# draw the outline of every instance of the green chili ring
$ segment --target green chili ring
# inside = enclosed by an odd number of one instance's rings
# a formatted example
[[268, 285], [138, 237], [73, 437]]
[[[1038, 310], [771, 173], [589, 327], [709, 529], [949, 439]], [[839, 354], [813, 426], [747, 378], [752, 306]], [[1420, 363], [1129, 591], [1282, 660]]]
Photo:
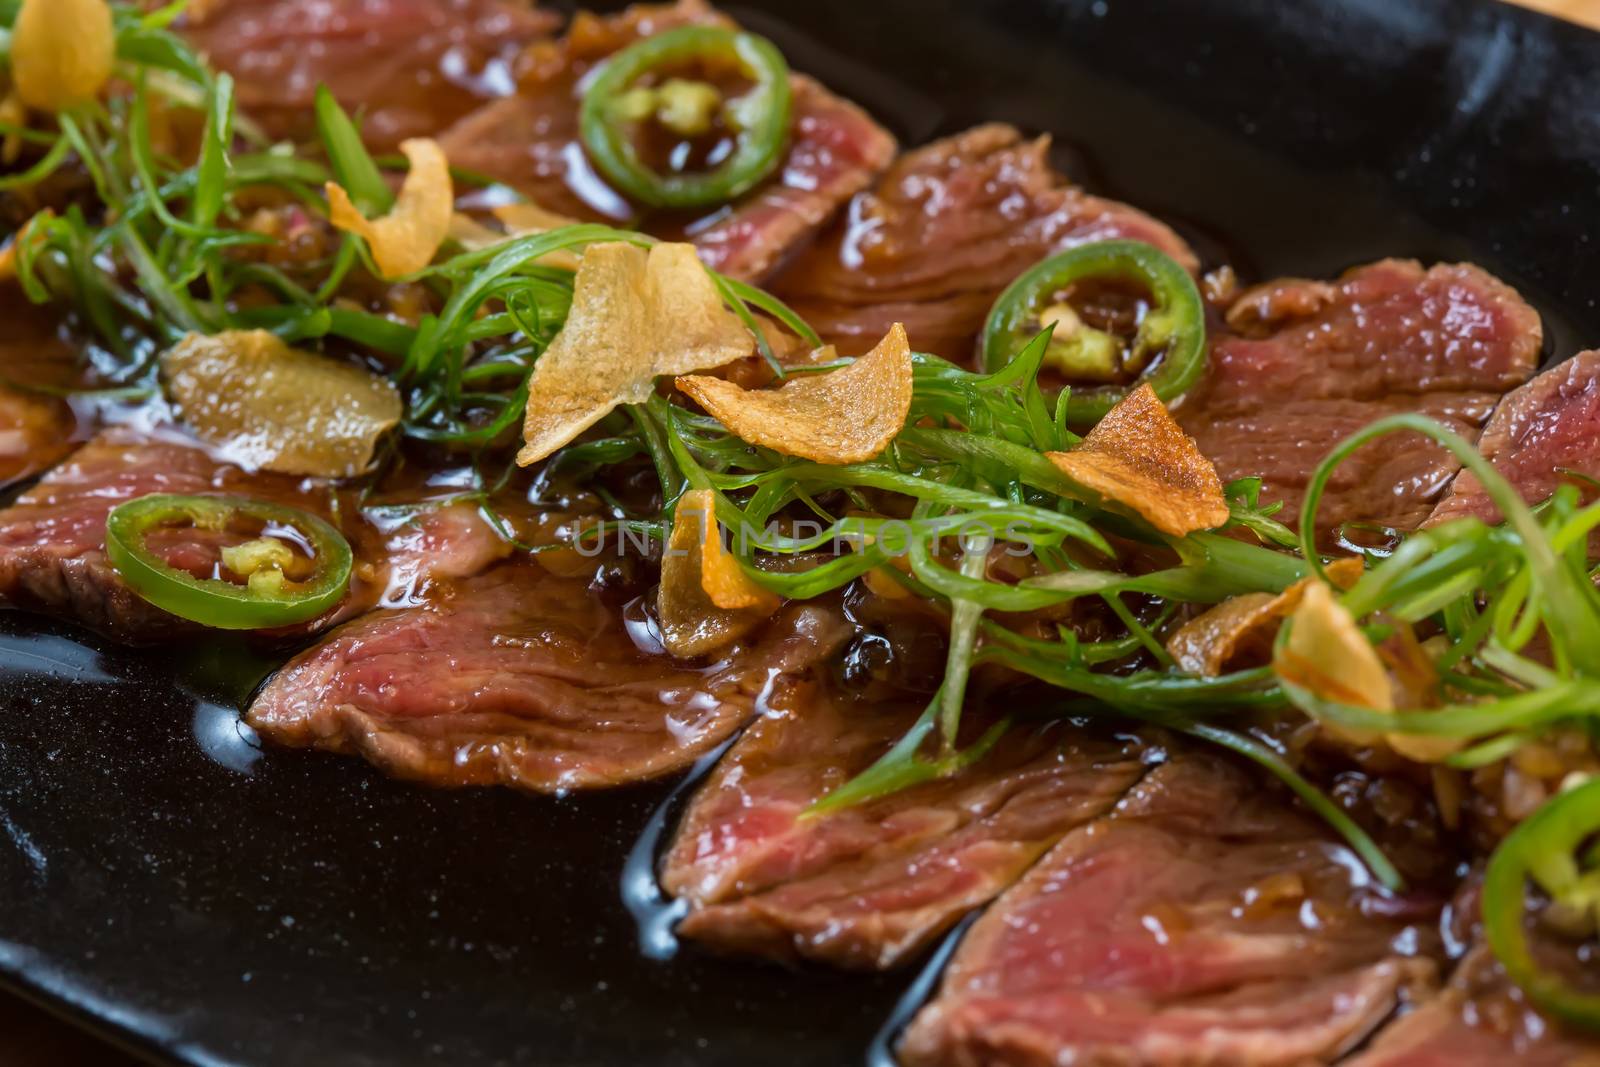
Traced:
[[[291, 507], [242, 498], [154, 494], [126, 502], [110, 511], [106, 525], [106, 551], [109, 561], [129, 587], [144, 600], [176, 616], [214, 628], [246, 630], [277, 627], [313, 619], [342, 600], [354, 565], [350, 544], [337, 529], [319, 517]], [[295, 529], [313, 549], [317, 569], [306, 582], [285, 583], [282, 592], [270, 593], [215, 578], [199, 578], [167, 565], [148, 548], [147, 537], [158, 526], [182, 519], [201, 529], [222, 530], [231, 518], [242, 516]]]
[[[1163, 401], [1171, 403], [1193, 387], [1204, 372], [1207, 355], [1204, 305], [1192, 278], [1178, 263], [1151, 245], [1126, 239], [1081, 245], [1047, 258], [1016, 279], [996, 300], [984, 328], [982, 354], [985, 369], [992, 373], [1011, 361], [1034, 335], [1043, 305], [1052, 294], [1076, 282], [1092, 279], [1139, 284], [1149, 291], [1155, 306], [1144, 316], [1133, 343], [1134, 354], [1145, 357], [1159, 350], [1165, 353], [1159, 367], [1143, 376]], [[1093, 425], [1129, 392], [1121, 386], [1074, 387], [1068, 399], [1067, 421], [1074, 426]]]
[[1587, 838], [1600, 830], [1600, 779], [1593, 779], [1552, 799], [1516, 828], [1502, 842], [1491, 859], [1485, 875], [1482, 907], [1488, 943], [1509, 977], [1537, 1007], [1569, 1023], [1592, 1031], [1600, 1029], [1600, 994], [1577, 991], [1558, 975], [1540, 967], [1533, 955], [1524, 928], [1526, 882], [1530, 877], [1556, 900], [1587, 887], [1579, 885], [1584, 877], [1574, 856]]
[[[787, 63], [775, 45], [756, 35], [707, 26], [685, 26], [641, 40], [609, 59], [584, 93], [580, 111], [580, 138], [597, 167], [630, 197], [653, 207], [690, 208], [725, 202], [751, 189], [777, 167], [788, 139], [791, 113], [791, 93]], [[615, 114], [616, 103], [635, 81], [654, 70], [700, 57], [716, 57], [733, 63], [753, 79], [755, 86], [739, 100], [738, 111], [743, 121], [734, 151], [716, 169], [700, 174], [661, 174], [643, 163], [623, 121]]]

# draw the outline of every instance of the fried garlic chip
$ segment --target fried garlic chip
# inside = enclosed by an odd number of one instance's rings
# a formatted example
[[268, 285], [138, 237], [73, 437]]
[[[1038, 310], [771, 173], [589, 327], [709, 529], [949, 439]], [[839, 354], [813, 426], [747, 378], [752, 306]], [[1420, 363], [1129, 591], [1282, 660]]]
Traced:
[[24, 104], [43, 111], [59, 112], [94, 99], [111, 75], [115, 58], [115, 38], [112, 12], [105, 0], [23, 0], [13, 25], [10, 46], [11, 72], [14, 89]]
[[[1387, 711], [1394, 709], [1393, 687], [1384, 663], [1353, 617], [1325, 583], [1316, 582], [1306, 586], [1292, 615], [1288, 640], [1275, 657], [1274, 668], [1286, 680], [1324, 699], [1352, 706]], [[1368, 743], [1374, 738], [1370, 733], [1327, 725], [1331, 733], [1356, 743]]]
[[701, 516], [701, 584], [706, 594], [717, 607], [726, 609], [760, 608], [768, 612], [779, 606], [780, 598], [751, 579], [722, 541], [718, 525], [714, 520], [715, 494], [710, 490], [695, 490], [684, 493], [677, 509], [679, 516], [688, 510]]
[[[1179, 667], [1187, 672], [1213, 677], [1223, 673], [1230, 665], [1247, 658], [1252, 662], [1265, 662], [1271, 658], [1272, 641], [1282, 620], [1293, 614], [1310, 584], [1321, 582], [1319, 578], [1307, 578], [1295, 583], [1279, 594], [1251, 593], [1231, 598], [1213, 607], [1180, 627], [1167, 642], [1167, 649]], [[1326, 569], [1330, 580], [1340, 589], [1349, 589], [1363, 575], [1364, 565], [1360, 559], [1348, 558], [1329, 564]]]
[[672, 530], [662, 563], [657, 615], [664, 645], [672, 655], [686, 658], [710, 653], [737, 639], [767, 618], [780, 602], [776, 595], [752, 582], [723, 544], [714, 514], [714, 495], [709, 489], [683, 493], [676, 508]]
[[188, 334], [161, 357], [162, 377], [187, 426], [243, 466], [292, 474], [336, 478], [356, 475], [369, 468], [378, 439], [398, 422], [402, 414], [399, 394], [391, 382], [364, 369], [289, 347], [272, 332], [228, 331], [214, 335]]
[[692, 245], [664, 243], [646, 249], [614, 241], [588, 246], [576, 275], [572, 305], [563, 328], [537, 362], [529, 380], [523, 446], [516, 461], [525, 466], [550, 456], [620, 404], [644, 404], [652, 394], [656, 377], [719, 367], [752, 352], [755, 343], [736, 315], [727, 308]]
[[1163, 532], [1177, 537], [1223, 525], [1230, 515], [1217, 470], [1171, 416], [1147, 382], [1131, 392], [1100, 420], [1079, 447], [1070, 452], [1045, 453], [1057, 468], [1090, 495], [1091, 502], [1105, 502], [1133, 512]]
[[370, 220], [361, 214], [342, 187], [331, 181], [325, 185], [332, 224], [338, 229], [358, 235], [366, 241], [381, 275], [388, 280], [415, 273], [428, 265], [451, 230], [454, 196], [447, 158], [437, 142], [423, 137], [405, 140], [399, 145], [410, 166], [392, 209], [384, 216]]
[[[491, 212], [504, 226], [503, 233], [486, 227], [468, 215], [459, 212], [452, 216], [450, 235], [469, 251], [477, 251], [504, 243], [515, 238], [543, 233], [577, 224], [578, 220], [553, 212], [531, 203], [515, 203], [494, 207]], [[576, 271], [581, 258], [577, 250], [561, 249], [546, 254], [535, 261], [541, 265]]]
[[[1352, 706], [1394, 712], [1396, 687], [1383, 653], [1368, 641], [1347, 609], [1340, 604], [1326, 584], [1317, 582], [1307, 586], [1292, 616], [1289, 639], [1274, 660], [1274, 668], [1282, 678], [1325, 699]], [[1458, 738], [1386, 731], [1381, 737], [1396, 753], [1422, 763], [1438, 762], [1460, 749], [1465, 742]], [[1381, 734], [1324, 721], [1321, 728], [1333, 737], [1354, 744], [1367, 745], [1377, 743]]]
[[721, 378], [698, 376], [680, 377], [676, 385], [741, 440], [819, 463], [840, 465], [866, 461], [880, 454], [904, 427], [913, 394], [913, 367], [905, 328], [897, 322], [871, 352], [833, 372], [793, 377], [775, 390], [748, 390]]

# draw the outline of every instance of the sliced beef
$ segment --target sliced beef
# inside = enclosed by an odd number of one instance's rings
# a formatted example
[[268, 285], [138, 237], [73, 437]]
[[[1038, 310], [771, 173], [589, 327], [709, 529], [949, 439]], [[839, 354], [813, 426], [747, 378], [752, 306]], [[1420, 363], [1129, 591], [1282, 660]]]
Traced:
[[1066, 1063], [1263, 1065], [1328, 1062], [1360, 1041], [1391, 1013], [1412, 986], [1429, 982], [1435, 965], [1414, 955], [1430, 935], [1387, 913], [1354, 856], [1249, 776], [1211, 756], [1181, 756], [1151, 773], [1109, 816], [1069, 835], [974, 925], [957, 952], [936, 998], [917, 1015], [900, 1048], [907, 1067], [1044, 1067]]
[[193, 8], [185, 33], [214, 66], [235, 76], [240, 106], [275, 136], [308, 139], [316, 135], [312, 106], [317, 85], [325, 82], [348, 111], [364, 113], [363, 132], [371, 149], [389, 152], [404, 138], [434, 134], [485, 101], [512, 92], [511, 63], [523, 46], [555, 29], [557, 16], [536, 9], [526, 0], [220, 0]]
[[1486, 946], [1473, 948], [1457, 967], [1447, 989], [1382, 1030], [1368, 1050], [1348, 1061], [1350, 1067], [1501, 1067], [1512, 1062], [1522, 1067], [1580, 1067], [1600, 1063], [1600, 1040], [1586, 1037], [1548, 1020], [1529, 1007], [1521, 993], [1508, 980]]
[[[1447, 944], [1466, 947], [1447, 987], [1415, 1009], [1389, 1024], [1351, 1064], [1361, 1067], [1497, 1067], [1509, 1061], [1539, 1067], [1575, 1067], [1600, 1063], [1600, 1038], [1580, 1033], [1539, 1013], [1511, 982], [1485, 943], [1481, 912], [1481, 871], [1476, 871], [1462, 883], [1440, 924]], [[1527, 920], [1529, 945], [1541, 965], [1563, 974], [1580, 988], [1594, 989], [1593, 937], [1572, 939], [1556, 933], [1537, 918]]]
[[[382, 556], [368, 563], [370, 573], [364, 576], [372, 586], [383, 590], [376, 603], [386, 607], [413, 606], [422, 603], [438, 582], [475, 576], [511, 554], [514, 547], [485, 521], [476, 502], [461, 501], [434, 503], [419, 500], [399, 508], [378, 504], [365, 510], [365, 519], [375, 527], [382, 540]], [[402, 513], [390, 518], [394, 509]]]
[[903, 322], [916, 349], [966, 361], [992, 303], [1007, 284], [1046, 255], [1072, 245], [1114, 238], [1142, 240], [1159, 247], [1191, 269], [1198, 267], [1195, 255], [1168, 226], [1131, 207], [1087, 194], [1073, 186], [1049, 164], [1047, 138], [1029, 140], [1007, 125], [984, 125], [904, 154], [872, 189], [854, 197], [845, 215], [774, 282], [774, 289], [844, 353], [859, 354], [877, 342], [894, 322]]
[[439, 585], [421, 606], [374, 612], [343, 627], [283, 668], [248, 711], [248, 722], [270, 741], [357, 754], [392, 775], [447, 786], [502, 784], [553, 793], [638, 781], [677, 770], [720, 743], [748, 720], [758, 705], [783, 709], [795, 686], [788, 677], [829, 652], [841, 635], [837, 617], [818, 607], [794, 605], [771, 623], [764, 637], [707, 666], [675, 662], [650, 640], [644, 617], [628, 617], [581, 581], [554, 577], [532, 562], [506, 564], [473, 579]]
[[637, 4], [612, 17], [579, 12], [564, 36], [529, 49], [518, 65], [517, 92], [468, 114], [439, 138], [452, 163], [508, 184], [551, 211], [579, 218], [628, 223], [637, 209], [593, 170], [579, 139], [578, 116], [583, 76], [611, 54], [644, 37], [691, 23], [727, 24], [702, 1], [688, 0], [671, 4]]
[[[1429, 415], [1473, 441], [1503, 394], [1524, 382], [1533, 371], [1543, 342], [1539, 317], [1513, 290], [1473, 265], [1440, 265], [1427, 270], [1414, 261], [1386, 260], [1352, 270], [1334, 284], [1287, 279], [1244, 293], [1228, 312], [1228, 328], [1213, 333], [1209, 377], [1179, 405], [1178, 418], [1226, 480], [1255, 475], [1263, 477], [1263, 500], [1284, 500], [1287, 520], [1294, 520], [1312, 471], [1343, 438], [1382, 416], [1406, 411]], [[1330, 531], [1347, 522], [1365, 522], [1411, 530], [1425, 518], [1459, 467], [1442, 449], [1416, 435], [1389, 436], [1356, 453], [1338, 469], [1319, 508], [1319, 527]]]
[[[440, 580], [476, 574], [504, 555], [508, 547], [478, 515], [475, 506], [461, 504], [417, 510], [409, 519], [379, 528], [362, 519], [356, 492], [315, 480], [242, 470], [173, 433], [155, 435], [113, 428], [101, 433], [0, 513], [0, 604], [64, 617], [127, 643], [148, 643], [198, 628], [141, 600], [124, 585], [106, 558], [104, 546], [106, 516], [116, 505], [153, 493], [234, 495], [286, 504], [329, 518], [336, 515], [357, 556], [350, 591], [343, 603], [321, 619], [293, 628], [298, 635], [319, 630], [366, 609], [383, 596], [404, 596]], [[215, 563], [217, 547], [186, 533], [151, 541], [171, 565], [208, 575]]]
[[0, 514], [0, 604], [62, 616], [122, 641], [142, 643], [194, 628], [137, 597], [122, 583], [104, 555], [105, 525], [109, 512], [118, 504], [153, 493], [222, 493], [280, 502], [328, 516], [335, 502], [329, 489], [286, 476], [251, 474], [212, 458], [210, 454], [185, 442], [112, 429], [96, 437]]
[[[454, 164], [491, 176], [523, 192], [543, 207], [575, 217], [635, 224], [641, 211], [594, 172], [578, 139], [578, 109], [583, 75], [610, 54], [643, 37], [687, 23], [728, 23], [700, 0], [687, 0], [673, 5], [637, 5], [616, 16], [578, 15], [565, 38], [534, 47], [526, 55], [516, 95], [486, 106], [461, 120], [440, 141]], [[693, 240], [709, 265], [735, 277], [761, 281], [789, 250], [806, 239], [890, 162], [896, 148], [892, 137], [860, 109], [832, 94], [811, 78], [793, 75], [793, 129], [788, 154], [773, 177], [735, 203], [699, 218], [645, 217], [639, 225], [659, 235]]]
[[[1588, 351], [1540, 375], [1505, 397], [1490, 419], [1479, 442], [1480, 450], [1529, 502], [1537, 502], [1549, 496], [1561, 482], [1565, 470], [1587, 477], [1600, 477], [1600, 351]], [[1502, 517], [1475, 475], [1463, 470], [1451, 485], [1450, 493], [1429, 518], [1430, 524], [1471, 516], [1496, 524]]]
[[1143, 773], [1141, 741], [1097, 738], [1066, 724], [1014, 729], [982, 762], [950, 779], [926, 783], [869, 803], [808, 818], [807, 807], [878, 759], [914, 723], [920, 707], [873, 705], [821, 697], [803, 709], [759, 719], [737, 743], [693, 800], [664, 864], [663, 885], [691, 906], [677, 932], [723, 951], [820, 960], [854, 968], [888, 968], [901, 962], [950, 928], [966, 912], [995, 897], [1067, 831], [1105, 812]]
[[708, 265], [731, 276], [753, 281], [765, 281], [788, 254], [802, 246], [850, 200], [890, 164], [897, 146], [892, 136], [855, 105], [835, 95], [811, 78], [793, 74], [793, 133], [787, 156], [775, 176], [724, 211], [685, 226], [684, 235], [693, 242]]

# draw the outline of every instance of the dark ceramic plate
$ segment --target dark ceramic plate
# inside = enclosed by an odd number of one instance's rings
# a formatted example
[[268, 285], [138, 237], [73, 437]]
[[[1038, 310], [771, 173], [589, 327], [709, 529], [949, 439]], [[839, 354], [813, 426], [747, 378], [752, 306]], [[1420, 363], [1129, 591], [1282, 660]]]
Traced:
[[[147, 655], [120, 651], [26, 617], [0, 614], [0, 981], [157, 1060], [201, 1064], [837, 1065], [861, 1062], [915, 975], [867, 977], [721, 961], [671, 946], [649, 891], [652, 838], [673, 784], [554, 801], [500, 791], [440, 792], [390, 783], [351, 759], [255, 750], [233, 711], [268, 666], [208, 644]], [[1379, 255], [1474, 259], [1517, 284], [1545, 313], [1553, 359], [1600, 339], [1600, 38], [1509, 7], [1465, 0], [770, 0], [731, 11], [784, 46], [792, 61], [869, 106], [909, 144], [989, 118], [1055, 133], [1062, 164], [1085, 181], [1176, 221], [1212, 259], [1232, 261], [1247, 279], [1283, 274], [1325, 275]]]

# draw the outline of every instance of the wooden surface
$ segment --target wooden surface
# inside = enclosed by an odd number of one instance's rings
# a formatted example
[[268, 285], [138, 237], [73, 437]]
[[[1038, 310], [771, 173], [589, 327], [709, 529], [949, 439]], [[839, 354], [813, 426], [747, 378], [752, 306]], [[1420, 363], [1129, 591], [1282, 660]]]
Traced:
[[1588, 25], [1600, 29], [1600, 0], [1513, 0], [1521, 5]]

